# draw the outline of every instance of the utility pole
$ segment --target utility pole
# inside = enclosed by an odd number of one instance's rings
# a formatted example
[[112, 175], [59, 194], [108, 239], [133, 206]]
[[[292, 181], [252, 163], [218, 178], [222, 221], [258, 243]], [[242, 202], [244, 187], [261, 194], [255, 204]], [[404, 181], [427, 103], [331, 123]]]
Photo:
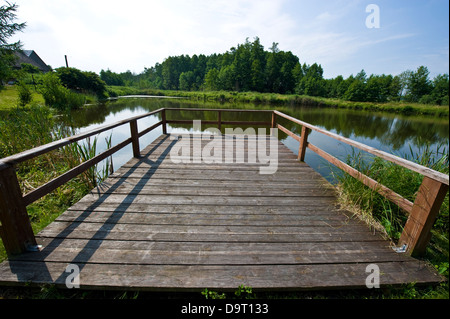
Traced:
[[68, 62], [67, 55], [65, 55], [66, 68], [70, 67], [68, 66]]

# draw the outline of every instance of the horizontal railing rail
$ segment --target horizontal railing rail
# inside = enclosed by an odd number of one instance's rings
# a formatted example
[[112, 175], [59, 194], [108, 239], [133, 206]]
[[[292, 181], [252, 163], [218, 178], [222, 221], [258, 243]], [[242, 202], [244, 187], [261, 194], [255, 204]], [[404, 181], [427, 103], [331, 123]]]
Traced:
[[[239, 125], [245, 125], [264, 126], [269, 127], [272, 123], [269, 121], [226, 121], [222, 119], [222, 113], [264, 113], [271, 114], [274, 110], [260, 110], [238, 109], [212, 109], [204, 108], [206, 109], [198, 108], [167, 108], [164, 110], [171, 111], [186, 111], [190, 112], [194, 111], [209, 112], [217, 112], [217, 120], [202, 120], [200, 123], [210, 125], [217, 125], [217, 127], [220, 131], [222, 129], [222, 125], [230, 125], [234, 126]], [[192, 120], [185, 120], [167, 119], [167, 124], [192, 124]]]
[[[202, 124], [216, 125], [220, 131], [223, 125], [255, 125], [276, 128], [290, 136], [299, 142], [298, 160], [304, 161], [307, 148], [311, 150], [326, 160], [362, 182], [396, 204], [410, 215], [409, 216], [398, 244], [411, 254], [419, 254], [423, 253], [430, 239], [430, 232], [449, 187], [449, 176], [431, 169], [325, 130], [278, 111], [268, 110], [181, 108], [162, 108], [151, 112], [107, 125], [44, 145], [1, 159], [0, 164], [0, 234], [8, 254], [16, 254], [28, 250], [36, 245], [34, 236], [27, 213], [26, 206], [49, 193], [131, 143], [134, 157], [140, 157], [139, 138], [162, 125], [163, 134], [167, 134], [167, 124], [192, 124], [192, 120], [182, 120], [175, 118], [167, 118], [167, 111], [174, 113], [182, 111], [193, 112], [217, 112], [217, 120], [206, 119], [202, 120]], [[125, 140], [75, 167], [45, 184], [26, 194], [22, 195], [15, 170], [15, 165], [38, 156], [125, 124], [130, 124], [130, 137]], [[371, 154], [409, 169], [424, 176], [422, 184], [417, 194], [414, 203], [410, 201], [309, 142], [308, 137], [310, 131], [314, 131], [367, 152]], [[231, 121], [223, 120], [222, 114], [231, 112], [240, 113], [266, 113], [271, 116], [271, 121]], [[138, 132], [137, 120], [160, 113], [162, 120]], [[300, 136], [276, 122], [278, 117], [285, 119], [302, 127]]]

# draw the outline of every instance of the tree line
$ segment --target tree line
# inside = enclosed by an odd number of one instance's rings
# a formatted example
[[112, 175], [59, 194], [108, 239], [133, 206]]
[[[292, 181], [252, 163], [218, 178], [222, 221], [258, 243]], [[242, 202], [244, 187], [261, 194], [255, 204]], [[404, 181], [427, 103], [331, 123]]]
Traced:
[[109, 70], [101, 70], [100, 75], [101, 79], [109, 85], [123, 85], [157, 89], [193, 91], [201, 90], [214, 91], [248, 91], [306, 95], [340, 99], [363, 102], [378, 102], [399, 101], [416, 102], [428, 104], [449, 105], [449, 74], [440, 74], [431, 80], [427, 67], [421, 66], [416, 70], [407, 70], [398, 75], [367, 75], [363, 69], [357, 74], [345, 78], [341, 75], [327, 80], [323, 76], [324, 71], [321, 65], [316, 63], [309, 65], [305, 63], [301, 64], [299, 58], [289, 51], [283, 51], [278, 48], [278, 43], [273, 43], [271, 47], [266, 51], [257, 36], [251, 43], [248, 39], [243, 44], [239, 44], [223, 54], [199, 55], [190, 55], [171, 56], [138, 74], [130, 72], [116, 73]]

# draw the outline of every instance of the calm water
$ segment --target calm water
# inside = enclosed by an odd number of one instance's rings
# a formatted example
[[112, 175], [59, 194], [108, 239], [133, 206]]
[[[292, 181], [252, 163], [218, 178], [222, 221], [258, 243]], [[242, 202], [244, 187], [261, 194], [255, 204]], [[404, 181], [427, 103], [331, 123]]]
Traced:
[[[441, 146], [448, 150], [449, 146], [449, 122], [447, 117], [443, 119], [427, 117], [404, 116], [385, 113], [370, 113], [366, 112], [336, 109], [300, 108], [278, 107], [226, 104], [193, 104], [179, 99], [175, 100], [156, 98], [139, 99], [121, 99], [110, 102], [105, 106], [93, 106], [72, 113], [69, 120], [80, 133], [100, 126], [145, 113], [163, 107], [182, 108], [244, 108], [255, 109], [260, 108], [277, 109], [294, 117], [340, 135], [401, 157], [419, 152], [424, 146], [428, 144], [435, 148]], [[313, 131], [308, 139], [311, 143], [342, 160], [346, 160], [348, 154], [352, 154], [352, 147]], [[105, 139], [112, 135], [112, 145], [119, 143], [130, 136], [129, 125], [124, 125], [98, 135], [98, 152], [105, 150]], [[305, 161], [313, 168], [329, 180], [333, 180], [331, 172], [336, 170], [331, 165], [311, 151], [307, 150]], [[180, 111], [176, 113], [167, 111], [167, 119], [187, 119], [217, 120], [217, 113], [204, 111], [186, 112]], [[221, 120], [270, 121], [270, 115], [257, 113], [223, 113]], [[132, 156], [131, 146], [127, 146], [112, 157], [115, 170], [128, 161]], [[140, 139], [141, 150], [163, 133], [160, 126]], [[299, 143], [295, 140], [280, 131], [279, 137], [287, 147], [297, 154]], [[162, 120], [159, 114], [138, 121], [139, 131]], [[192, 125], [168, 125], [168, 133], [192, 132]], [[292, 131], [299, 133], [301, 128], [281, 118], [278, 122]]]

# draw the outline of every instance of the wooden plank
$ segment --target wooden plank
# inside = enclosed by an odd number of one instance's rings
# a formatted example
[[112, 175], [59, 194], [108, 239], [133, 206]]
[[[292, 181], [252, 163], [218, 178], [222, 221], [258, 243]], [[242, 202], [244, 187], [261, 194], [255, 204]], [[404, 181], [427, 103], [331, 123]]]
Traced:
[[[318, 185], [313, 186], [307, 185], [303, 187], [290, 188], [276, 187], [278, 188], [256, 187], [248, 188], [241, 185], [238, 187], [229, 187], [227, 188], [214, 186], [204, 187], [170, 185], [163, 185], [151, 186], [146, 184], [136, 185], [125, 185], [127, 184], [116, 187], [102, 190], [102, 194], [111, 194], [146, 195], [144, 196], [152, 195], [156, 196], [161, 195], [182, 195], [205, 196], [244, 196], [267, 197], [294, 197], [317, 196], [334, 196], [335, 194], [334, 190], [326, 189]], [[95, 190], [92, 194], [96, 194]]]
[[118, 179], [123, 178], [134, 178], [144, 180], [151, 178], [162, 179], [172, 179], [176, 180], [180, 179], [193, 180], [212, 180], [210, 179], [228, 181], [265, 181], [269, 182], [274, 181], [281, 181], [289, 183], [289, 181], [294, 181], [312, 180], [317, 179], [317, 173], [313, 172], [307, 172], [301, 175], [295, 175], [288, 172], [269, 175], [263, 175], [258, 172], [244, 176], [240, 171], [229, 171], [226, 175], [223, 171], [220, 175], [213, 172], [202, 172], [200, 175], [191, 170], [180, 173], [176, 175], [170, 174], [156, 170], [157, 171], [150, 171], [146, 169], [134, 169], [130, 172], [121, 173], [116, 172], [109, 177]]
[[128, 249], [121, 247], [103, 248], [100, 243], [92, 243], [91, 247], [45, 247], [41, 253], [33, 253], [21, 255], [13, 260], [30, 261], [63, 262], [69, 260], [81, 263], [112, 264], [143, 265], [219, 265], [223, 266], [230, 265], [268, 265], [279, 264], [290, 265], [350, 263], [359, 262], [367, 262], [374, 263], [411, 260], [406, 256], [385, 250], [367, 252], [366, 250], [341, 250], [337, 249], [331, 250], [318, 250], [319, 246], [312, 246], [309, 251], [290, 250], [288, 246], [277, 245], [273, 248], [266, 244], [265, 250], [236, 250], [224, 245], [223, 250], [183, 250]]
[[[230, 225], [226, 226], [206, 225], [173, 225], [137, 224], [115, 223], [109, 222], [103, 223], [69, 222], [55, 221], [45, 229], [48, 231], [56, 232], [77, 230], [86, 231], [93, 231], [128, 232], [131, 234], [138, 233], [150, 234], [159, 233], [174, 233], [220, 234], [266, 234], [270, 235], [275, 234], [323, 234], [329, 236], [350, 233], [368, 233], [369, 228], [365, 225], [351, 223], [334, 227], [329, 224], [323, 224], [319, 226], [302, 226], [292, 225], [274, 226], [264, 223], [260, 225], [256, 223], [250, 226], [246, 225]], [[369, 234], [370, 237], [375, 235]]]
[[[44, 246], [43, 252], [47, 253], [60, 247], [69, 248], [89, 248], [100, 247], [106, 249], [148, 251], [201, 252], [205, 253], [212, 252], [224, 252], [228, 251], [235, 252], [257, 252], [274, 251], [278, 252], [289, 251], [294, 251], [307, 254], [313, 252], [343, 252], [347, 251], [354, 252], [359, 252], [366, 251], [370, 256], [370, 252], [395, 254], [390, 247], [389, 242], [385, 241], [338, 242], [307, 242], [297, 243], [293, 242], [287, 243], [254, 243], [246, 242], [238, 243], [216, 242], [169, 242], [147, 241], [119, 240], [115, 241], [109, 240], [104, 241], [84, 239], [64, 239], [42, 238], [38, 238], [38, 243]], [[396, 254], [404, 257], [408, 260], [412, 260], [406, 254]], [[40, 254], [35, 254], [36, 257]]]
[[[202, 214], [221, 215], [225, 214], [234, 215], [259, 215], [263, 214], [276, 215], [297, 215], [299, 216], [315, 214], [318, 216], [331, 215], [336, 212], [333, 201], [326, 203], [310, 201], [301, 206], [295, 205], [271, 205], [273, 204], [255, 206], [253, 205], [234, 205], [230, 207], [229, 205], [209, 205], [193, 204], [189, 205], [159, 204], [150, 205], [137, 203], [131, 203], [124, 205], [121, 203], [108, 203], [102, 202], [100, 206], [98, 202], [93, 202], [90, 206], [85, 203], [77, 203], [68, 209], [68, 211], [83, 211], [85, 216], [92, 212], [114, 212], [118, 213], [127, 212], [140, 212], [155, 213], [157, 214], [162, 213], [179, 214], [177, 213], [194, 214]], [[345, 211], [338, 211], [339, 215], [345, 216]]]
[[[127, 205], [133, 203], [137, 203], [151, 205], [157, 204], [174, 205], [190, 205], [194, 204], [209, 205], [227, 205], [232, 206], [236, 205], [240, 206], [247, 205], [254, 206], [277, 205], [303, 205], [307, 204], [311, 201], [311, 197], [260, 197], [256, 198], [239, 196], [227, 197], [192, 196], [183, 196], [185, 195], [175, 196], [171, 195], [151, 196], [127, 195], [115, 194], [101, 196], [88, 194], [78, 202], [89, 205], [95, 203], [118, 203], [123, 205]], [[314, 200], [327, 202], [329, 205], [335, 201], [335, 196], [319, 196], [314, 196]]]
[[225, 214], [189, 213], [176, 213], [178, 214], [162, 213], [130, 212], [128, 209], [126, 214], [119, 214], [117, 211], [113, 212], [99, 212], [88, 214], [84, 211], [69, 210], [55, 220], [70, 222], [78, 221], [103, 223], [107, 222], [114, 223], [139, 224], [170, 225], [247, 225], [269, 223], [273, 226], [327, 226], [336, 227], [343, 226], [349, 221], [347, 217], [342, 215], [325, 215], [319, 216], [314, 214], [294, 215], [251, 214], [243, 215], [237, 214], [229, 215]]
[[[361, 288], [366, 289], [367, 267], [369, 263], [349, 264], [290, 265], [253, 265], [249, 266], [231, 265], [225, 267], [214, 265], [148, 265], [84, 264], [80, 263], [80, 289], [112, 289], [118, 287], [131, 290], [135, 289], [155, 291], [202, 291], [206, 288], [235, 291], [240, 285], [250, 286], [256, 291], [264, 291], [275, 290], [279, 291], [341, 288], [354, 289]], [[53, 263], [10, 261], [0, 265], [1, 284], [19, 281], [23, 284], [36, 285], [49, 282], [64, 289], [66, 280], [70, 273], [65, 272], [68, 263], [51, 262]], [[440, 277], [432, 273], [425, 264], [418, 261], [409, 262], [388, 262], [378, 264], [382, 273], [380, 280], [381, 287], [402, 285], [412, 277], [417, 278], [416, 285], [443, 281]], [[18, 279], [16, 273], [22, 274]], [[275, 273], [276, 281], [272, 279]]]

